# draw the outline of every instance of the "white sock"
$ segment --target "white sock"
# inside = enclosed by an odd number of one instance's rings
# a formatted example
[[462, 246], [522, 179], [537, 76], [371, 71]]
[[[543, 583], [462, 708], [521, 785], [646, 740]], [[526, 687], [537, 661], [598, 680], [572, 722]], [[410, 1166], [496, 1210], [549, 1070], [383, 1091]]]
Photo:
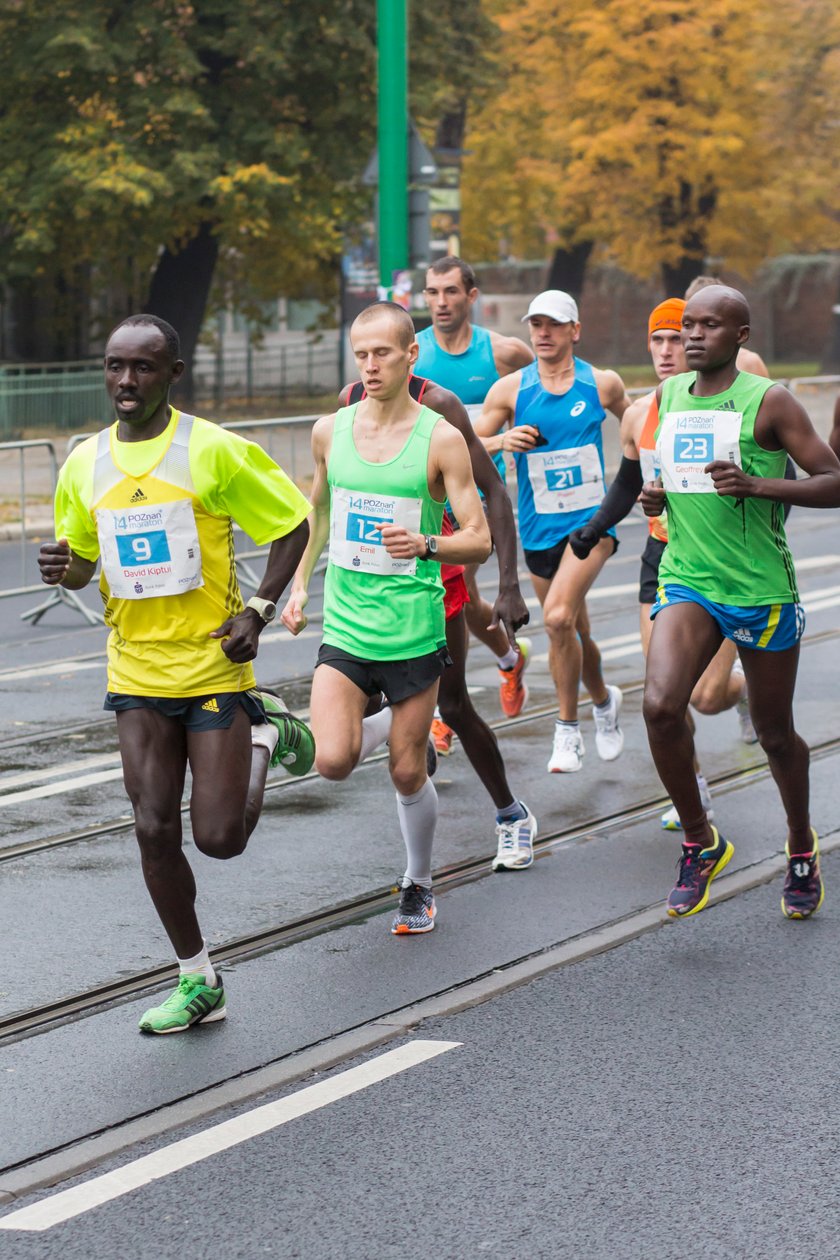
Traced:
[[252, 725], [251, 730], [251, 738], [252, 746], [266, 747], [271, 757], [276, 747], [279, 737], [279, 729], [271, 721], [256, 725]]
[[432, 873], [431, 868], [432, 850], [438, 814], [438, 797], [431, 779], [427, 779], [422, 788], [415, 794], [407, 796], [396, 793], [399, 822], [407, 853], [406, 880], [428, 888], [432, 887]]
[[497, 656], [497, 660], [499, 668], [505, 670], [512, 669], [518, 660], [518, 651], [511, 646], [503, 656]]
[[393, 714], [392, 706], [388, 705], [376, 713], [362, 720], [362, 737], [360, 754], [356, 765], [360, 764], [378, 748], [388, 741], [390, 733]]
[[210, 988], [216, 985], [216, 974], [209, 957], [209, 953], [206, 940], [201, 951], [193, 957], [188, 959], [178, 959], [180, 975], [191, 975], [204, 974], [205, 982]]

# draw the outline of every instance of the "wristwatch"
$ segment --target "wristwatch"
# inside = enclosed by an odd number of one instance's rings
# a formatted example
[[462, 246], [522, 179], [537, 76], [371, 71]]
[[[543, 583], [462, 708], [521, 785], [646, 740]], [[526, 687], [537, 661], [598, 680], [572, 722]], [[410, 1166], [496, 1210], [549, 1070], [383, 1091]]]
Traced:
[[438, 547], [436, 536], [424, 536], [425, 546], [426, 550], [423, 559], [431, 559], [437, 557]]
[[245, 607], [252, 609], [258, 613], [265, 624], [269, 623], [275, 619], [277, 611], [276, 604], [273, 602], [253, 595], [247, 602]]

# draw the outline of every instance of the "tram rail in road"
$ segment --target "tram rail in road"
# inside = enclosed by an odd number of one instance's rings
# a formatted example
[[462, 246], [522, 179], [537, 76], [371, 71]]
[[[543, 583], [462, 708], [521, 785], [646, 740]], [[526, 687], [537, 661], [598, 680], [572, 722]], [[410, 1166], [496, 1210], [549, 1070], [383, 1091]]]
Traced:
[[[349, 901], [337, 903], [296, 920], [235, 938], [210, 951], [214, 964], [229, 963], [250, 955], [270, 952], [351, 924], [392, 908], [395, 887], [374, 889]], [[101, 1006], [133, 999], [172, 980], [176, 970], [168, 963], [37, 1007], [0, 1018], [0, 1042], [35, 1034], [58, 1022], [83, 1016]], [[535, 857], [541, 857], [562, 845], [567, 845], [656, 816], [667, 802], [665, 798], [658, 796], [637, 801], [621, 810], [591, 818], [570, 828], [560, 828], [542, 835], [535, 843]], [[434, 873], [434, 881], [437, 893], [488, 877], [491, 873], [491, 853], [453, 864]], [[767, 762], [757, 762], [753, 765], [710, 777], [710, 787], [732, 791], [741, 790], [771, 775]], [[811, 746], [811, 760], [822, 760], [840, 754], [840, 737], [820, 741]]]

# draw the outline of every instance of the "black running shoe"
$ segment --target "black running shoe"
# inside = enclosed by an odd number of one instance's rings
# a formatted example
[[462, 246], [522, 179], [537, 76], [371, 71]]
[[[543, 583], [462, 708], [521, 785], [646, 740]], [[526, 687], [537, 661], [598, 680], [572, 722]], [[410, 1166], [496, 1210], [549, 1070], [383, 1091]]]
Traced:
[[794, 919], [805, 919], [818, 911], [824, 899], [824, 887], [820, 872], [819, 845], [816, 831], [812, 828], [814, 847], [812, 853], [805, 855], [790, 855], [788, 845], [785, 850], [788, 860], [788, 867], [781, 902], [782, 911], [786, 917]]
[[413, 883], [401, 887], [398, 911], [392, 922], [391, 934], [420, 934], [430, 932], [435, 927], [436, 906], [432, 890]]
[[714, 844], [704, 850], [695, 844], [683, 844], [677, 883], [667, 899], [667, 913], [673, 917], [684, 917], [699, 912], [707, 904], [711, 880], [728, 864], [734, 852], [733, 845], [720, 836], [716, 828], [712, 825]]

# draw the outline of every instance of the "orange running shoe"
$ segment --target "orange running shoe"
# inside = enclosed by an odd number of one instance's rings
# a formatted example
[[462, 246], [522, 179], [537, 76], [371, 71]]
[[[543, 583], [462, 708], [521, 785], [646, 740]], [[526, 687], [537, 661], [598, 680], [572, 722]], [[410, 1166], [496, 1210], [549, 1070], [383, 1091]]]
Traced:
[[500, 702], [503, 713], [508, 717], [517, 717], [522, 710], [528, 698], [528, 689], [522, 679], [531, 654], [531, 641], [525, 637], [517, 640], [518, 660], [509, 670], [499, 669], [500, 683]]
[[435, 748], [437, 752], [440, 756], [447, 756], [451, 754], [454, 732], [440, 717], [434, 717], [431, 727], [431, 733]]

